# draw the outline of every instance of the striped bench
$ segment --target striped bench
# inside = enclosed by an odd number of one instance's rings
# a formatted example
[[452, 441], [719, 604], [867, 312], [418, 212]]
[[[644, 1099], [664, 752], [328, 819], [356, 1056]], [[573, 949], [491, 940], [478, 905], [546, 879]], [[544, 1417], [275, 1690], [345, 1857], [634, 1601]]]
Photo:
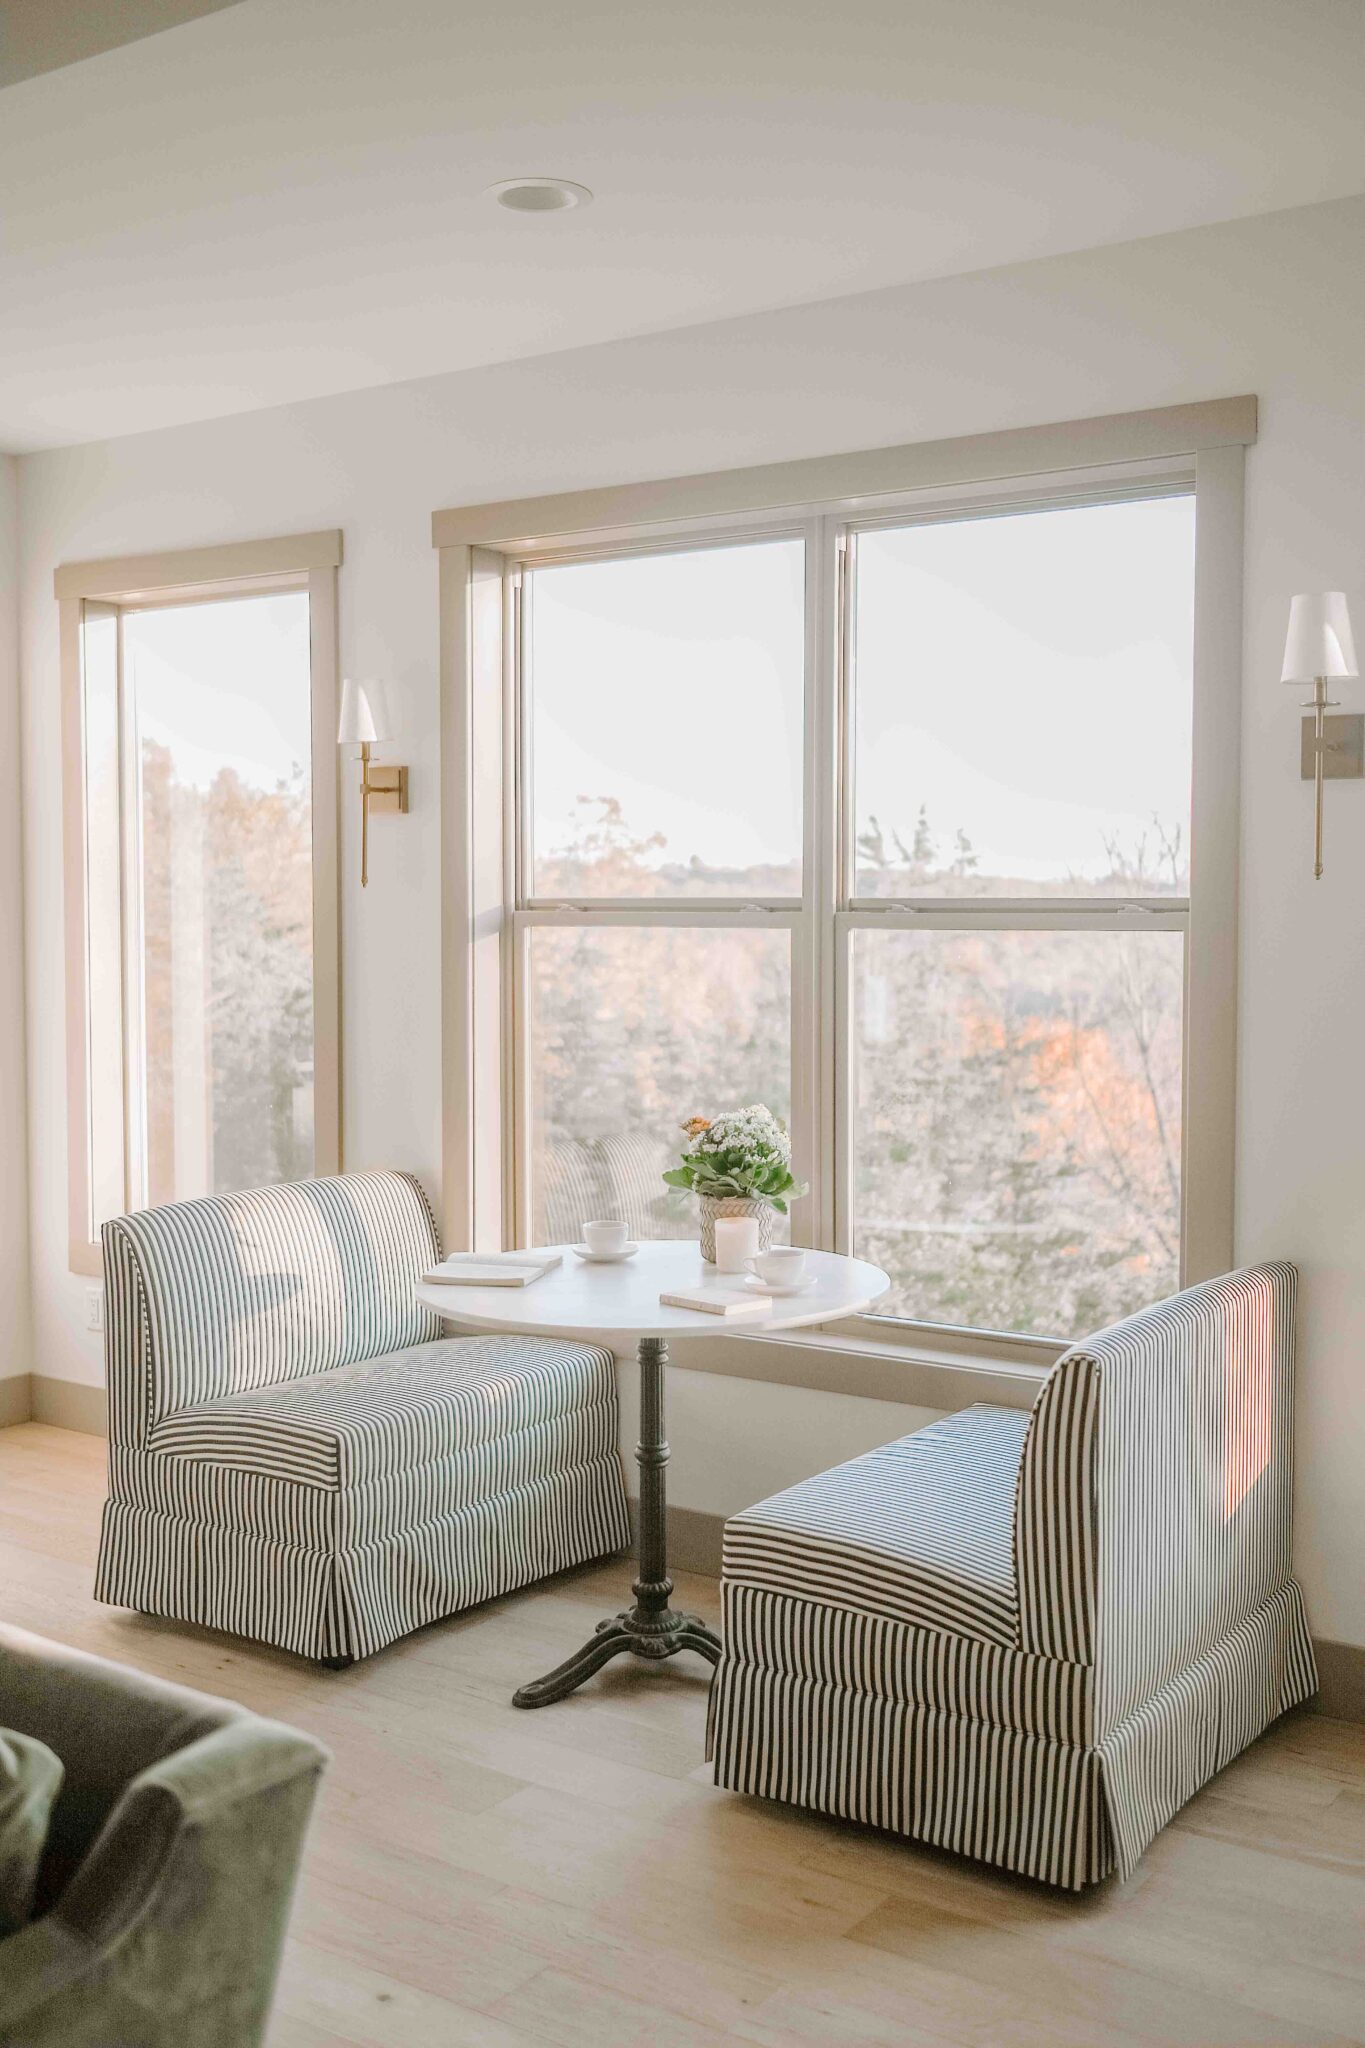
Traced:
[[978, 1405], [772, 1497], [726, 1524], [723, 1573], [724, 1651], [712, 1692], [709, 1750], [717, 1784], [868, 1823], [1074, 1890], [1133, 1865], [1179, 1807], [1281, 1713], [1317, 1688], [1301, 1595], [1290, 1574], [1291, 1419], [1295, 1270], [1277, 1264], [1247, 1270], [1191, 1289], [1069, 1351], [1049, 1374], [1031, 1414]]
[[416, 1278], [440, 1256], [434, 1222], [419, 1183], [402, 1174], [370, 1172], [176, 1204], [117, 1219], [104, 1227], [111, 1493], [104, 1509], [96, 1583], [99, 1600], [231, 1632], [336, 1665], [369, 1655], [426, 1623], [626, 1545], [629, 1534], [617, 1438], [616, 1381], [612, 1354], [593, 1346], [525, 1336], [451, 1338], [414, 1296]]

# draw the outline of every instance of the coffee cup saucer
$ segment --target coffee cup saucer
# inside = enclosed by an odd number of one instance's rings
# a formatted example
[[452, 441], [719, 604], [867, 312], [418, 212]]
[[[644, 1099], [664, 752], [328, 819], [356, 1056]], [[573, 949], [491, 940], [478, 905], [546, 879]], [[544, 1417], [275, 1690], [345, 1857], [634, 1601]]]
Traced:
[[750, 1291], [760, 1294], [774, 1296], [798, 1295], [807, 1292], [816, 1285], [816, 1275], [808, 1274], [793, 1283], [770, 1282], [755, 1274], [748, 1274], [744, 1280], [744, 1285]]
[[583, 1244], [573, 1244], [570, 1248], [584, 1263], [619, 1263], [632, 1257], [639, 1251], [639, 1243], [629, 1242], [620, 1249], [608, 1251], [596, 1251]]

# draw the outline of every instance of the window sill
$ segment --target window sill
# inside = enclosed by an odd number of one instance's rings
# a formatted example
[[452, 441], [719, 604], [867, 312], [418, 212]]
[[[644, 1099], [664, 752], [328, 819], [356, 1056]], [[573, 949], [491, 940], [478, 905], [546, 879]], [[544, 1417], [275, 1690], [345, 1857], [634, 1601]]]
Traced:
[[670, 1344], [671, 1363], [677, 1368], [940, 1410], [958, 1410], [978, 1402], [1030, 1410], [1051, 1366], [1046, 1353], [1037, 1363], [981, 1352], [970, 1353], [909, 1338], [901, 1330], [885, 1338], [869, 1335], [860, 1318], [841, 1323], [769, 1336], [725, 1333], [699, 1340], [681, 1339]]

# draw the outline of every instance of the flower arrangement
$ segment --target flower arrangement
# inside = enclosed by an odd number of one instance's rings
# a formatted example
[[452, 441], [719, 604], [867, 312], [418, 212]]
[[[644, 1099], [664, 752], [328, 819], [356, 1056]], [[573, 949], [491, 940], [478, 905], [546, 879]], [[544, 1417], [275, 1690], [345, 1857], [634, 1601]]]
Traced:
[[797, 1182], [791, 1170], [791, 1143], [785, 1124], [762, 1104], [723, 1112], [712, 1119], [695, 1115], [679, 1126], [689, 1141], [680, 1165], [662, 1174], [665, 1183], [697, 1193], [705, 1201], [745, 1200], [761, 1202], [785, 1215], [788, 1202], [806, 1193], [806, 1184]]

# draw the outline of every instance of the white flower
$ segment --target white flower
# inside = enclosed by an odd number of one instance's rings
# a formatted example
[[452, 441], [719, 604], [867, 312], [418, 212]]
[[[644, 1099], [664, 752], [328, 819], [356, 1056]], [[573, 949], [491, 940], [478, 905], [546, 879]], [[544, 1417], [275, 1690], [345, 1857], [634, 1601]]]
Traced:
[[785, 1125], [763, 1104], [754, 1104], [717, 1115], [693, 1142], [697, 1153], [738, 1152], [756, 1163], [778, 1160], [788, 1165], [791, 1158], [791, 1144]]

